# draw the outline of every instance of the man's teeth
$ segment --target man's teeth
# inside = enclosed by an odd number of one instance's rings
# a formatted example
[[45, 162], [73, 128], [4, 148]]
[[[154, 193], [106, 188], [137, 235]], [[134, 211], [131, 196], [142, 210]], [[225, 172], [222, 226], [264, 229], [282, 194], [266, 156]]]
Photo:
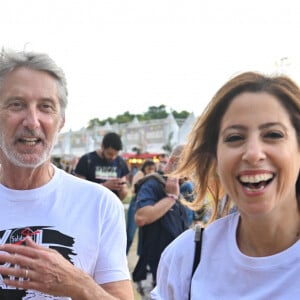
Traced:
[[249, 175], [243, 175], [239, 178], [242, 183], [258, 183], [263, 181], [267, 181], [273, 178], [273, 174], [267, 173], [267, 174]]
[[29, 144], [27, 145], [32, 145], [36, 144], [39, 140], [40, 139], [34, 138], [23, 138], [20, 140], [24, 143]]

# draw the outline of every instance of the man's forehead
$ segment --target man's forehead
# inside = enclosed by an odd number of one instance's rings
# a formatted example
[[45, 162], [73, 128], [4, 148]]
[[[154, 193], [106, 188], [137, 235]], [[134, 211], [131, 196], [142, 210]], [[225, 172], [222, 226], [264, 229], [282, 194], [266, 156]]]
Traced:
[[0, 85], [0, 93], [5, 93], [16, 94], [16, 96], [20, 95], [29, 91], [35, 91], [39, 93], [44, 94], [43, 97], [48, 97], [49, 95], [56, 96], [58, 91], [57, 84], [55, 78], [47, 72], [43, 71], [39, 71], [27, 68], [21, 67], [12, 71], [5, 75], [1, 84]]

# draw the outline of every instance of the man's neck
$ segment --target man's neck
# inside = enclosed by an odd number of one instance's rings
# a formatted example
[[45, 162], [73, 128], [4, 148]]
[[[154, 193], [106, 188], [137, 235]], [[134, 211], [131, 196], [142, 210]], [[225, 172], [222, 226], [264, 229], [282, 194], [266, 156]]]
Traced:
[[18, 190], [27, 190], [37, 188], [45, 184], [51, 180], [54, 175], [54, 169], [51, 163], [47, 162], [41, 166], [34, 168], [25, 168], [13, 166], [8, 168], [2, 165], [0, 171], [0, 183], [8, 188]]

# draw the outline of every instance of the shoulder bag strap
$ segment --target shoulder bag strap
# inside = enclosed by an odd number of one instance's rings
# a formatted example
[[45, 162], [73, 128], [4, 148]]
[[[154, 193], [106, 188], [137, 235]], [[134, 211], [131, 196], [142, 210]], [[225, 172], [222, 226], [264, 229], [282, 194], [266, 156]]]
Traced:
[[195, 244], [194, 259], [191, 277], [189, 293], [189, 299], [191, 299], [191, 289], [192, 279], [195, 271], [200, 261], [201, 256], [202, 240], [203, 233], [204, 229], [205, 228], [198, 224], [195, 227], [195, 235], [194, 240]]

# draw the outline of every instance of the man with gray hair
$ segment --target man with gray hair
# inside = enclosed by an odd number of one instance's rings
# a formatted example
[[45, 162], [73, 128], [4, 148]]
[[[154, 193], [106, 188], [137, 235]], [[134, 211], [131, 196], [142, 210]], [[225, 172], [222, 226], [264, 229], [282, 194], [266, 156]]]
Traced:
[[67, 90], [65, 76], [63, 72], [48, 55], [30, 52], [2, 51], [0, 58], [0, 195], [1, 202], [0, 217], [0, 299], [71, 299], [75, 300], [116, 299], [133, 299], [133, 295], [126, 255], [126, 238], [125, 219], [123, 207], [116, 195], [102, 186], [75, 177], [55, 167], [51, 162], [51, 153], [58, 134], [65, 122], [65, 111], [67, 104]]

